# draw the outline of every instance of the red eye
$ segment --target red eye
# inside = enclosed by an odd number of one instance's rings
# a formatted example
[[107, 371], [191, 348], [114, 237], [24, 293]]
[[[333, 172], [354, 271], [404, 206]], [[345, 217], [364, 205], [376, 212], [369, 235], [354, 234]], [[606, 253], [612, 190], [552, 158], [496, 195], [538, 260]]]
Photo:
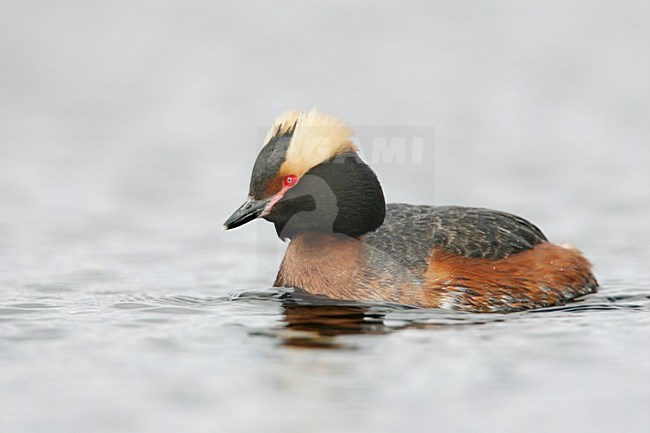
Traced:
[[296, 184], [298, 180], [297, 176], [293, 175], [288, 175], [284, 177], [283, 182], [283, 187], [285, 188], [289, 188], [293, 187]]

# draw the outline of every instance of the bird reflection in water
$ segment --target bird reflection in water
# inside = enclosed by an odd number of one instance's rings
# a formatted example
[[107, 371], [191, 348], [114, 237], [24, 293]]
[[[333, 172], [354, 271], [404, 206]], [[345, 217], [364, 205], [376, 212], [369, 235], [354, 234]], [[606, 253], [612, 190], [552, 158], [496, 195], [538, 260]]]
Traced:
[[408, 309], [403, 306], [389, 306], [358, 302], [344, 303], [317, 297], [295, 293], [284, 297], [283, 304], [285, 326], [274, 334], [284, 346], [305, 348], [352, 349], [356, 346], [351, 342], [343, 340], [337, 337], [349, 335], [372, 334], [378, 335], [390, 333], [405, 326], [386, 326], [385, 321], [386, 314], [391, 311]]
[[333, 300], [328, 298], [315, 296], [295, 289], [290, 292], [250, 292], [240, 293], [230, 299], [243, 301], [254, 299], [271, 301], [281, 303], [282, 311], [281, 327], [254, 331], [250, 334], [275, 338], [284, 346], [295, 348], [345, 349], [355, 349], [360, 339], [344, 338], [350, 336], [382, 335], [405, 329], [426, 329], [445, 328], [449, 326], [474, 325], [505, 320], [504, 316], [497, 314], [482, 314], [450, 311], [438, 309], [425, 309], [399, 304]]

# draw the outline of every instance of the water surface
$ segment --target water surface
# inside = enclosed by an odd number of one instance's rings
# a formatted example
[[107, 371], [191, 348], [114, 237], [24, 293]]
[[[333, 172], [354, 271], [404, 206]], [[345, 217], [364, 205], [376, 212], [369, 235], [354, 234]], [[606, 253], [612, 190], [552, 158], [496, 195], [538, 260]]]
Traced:
[[[650, 157], [647, 5], [637, 2], [550, 1], [543, 4], [438, 2], [411, 8], [395, 3], [329, 2], [318, 5], [261, 3], [248, 6], [201, 1], [144, 3], [2, 2], [0, 22], [0, 432], [418, 432], [441, 431], [526, 432], [650, 432]], [[245, 197], [250, 170], [266, 127], [285, 108], [314, 106], [339, 115], [355, 126], [390, 201], [481, 206], [501, 209], [532, 219], [553, 241], [574, 243], [593, 263], [601, 291], [568, 306], [506, 315], [482, 315], [361, 303], [338, 303], [297, 296], [270, 288], [284, 248], [269, 223], [259, 222], [225, 233], [218, 228]], [[423, 138], [423, 158], [400, 160], [373, 155], [373, 138]]]

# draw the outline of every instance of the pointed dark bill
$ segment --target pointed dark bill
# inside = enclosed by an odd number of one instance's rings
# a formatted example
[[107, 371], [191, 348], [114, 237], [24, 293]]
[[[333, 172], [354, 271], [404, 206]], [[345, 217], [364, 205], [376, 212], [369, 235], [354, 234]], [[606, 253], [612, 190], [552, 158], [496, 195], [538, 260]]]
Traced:
[[248, 197], [246, 201], [227, 219], [223, 226], [224, 229], [227, 230], [241, 226], [261, 216], [270, 200], [256, 200], [250, 197]]

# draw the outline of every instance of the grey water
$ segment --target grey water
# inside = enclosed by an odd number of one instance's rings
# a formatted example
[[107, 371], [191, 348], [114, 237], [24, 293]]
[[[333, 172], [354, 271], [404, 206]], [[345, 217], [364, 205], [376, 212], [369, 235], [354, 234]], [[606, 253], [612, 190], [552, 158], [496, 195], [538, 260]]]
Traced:
[[[641, 2], [436, 2], [404, 4], [387, 2], [262, 3], [174, 2], [0, 2], [0, 432], [473, 432], [646, 432], [650, 430], [650, 75], [648, 5]], [[284, 109], [315, 107], [343, 118], [357, 130], [364, 156], [376, 170], [389, 201], [491, 207], [519, 214], [538, 224], [552, 241], [576, 244], [593, 263], [601, 291], [567, 306], [505, 315], [468, 314], [378, 304], [316, 300], [271, 288], [284, 247], [270, 224], [261, 221], [224, 233], [219, 226], [246, 196], [249, 173], [267, 127]]]

